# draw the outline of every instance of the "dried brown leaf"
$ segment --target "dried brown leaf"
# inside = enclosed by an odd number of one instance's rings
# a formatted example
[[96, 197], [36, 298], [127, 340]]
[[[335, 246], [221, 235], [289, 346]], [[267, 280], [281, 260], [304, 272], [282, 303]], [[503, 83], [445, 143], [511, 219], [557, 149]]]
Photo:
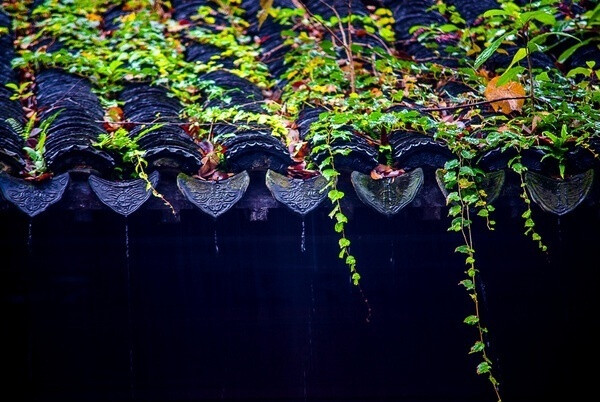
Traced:
[[488, 101], [493, 101], [499, 99], [504, 99], [496, 102], [492, 102], [491, 105], [494, 111], [509, 114], [514, 111], [521, 112], [524, 104], [524, 99], [505, 99], [507, 98], [517, 98], [524, 97], [526, 94], [524, 88], [520, 83], [512, 81], [500, 86], [495, 85], [500, 77], [494, 77], [488, 84], [484, 93], [485, 96]]
[[388, 165], [379, 164], [371, 171], [370, 175], [373, 180], [379, 180], [383, 178], [387, 178], [398, 177], [406, 172], [402, 169], [395, 169]]

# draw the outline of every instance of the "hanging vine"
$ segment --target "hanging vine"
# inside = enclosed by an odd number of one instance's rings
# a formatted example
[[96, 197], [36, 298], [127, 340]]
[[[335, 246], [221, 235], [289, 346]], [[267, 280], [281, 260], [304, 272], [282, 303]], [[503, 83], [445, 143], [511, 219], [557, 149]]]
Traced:
[[500, 389], [500, 384], [493, 372], [493, 364], [487, 350], [489, 331], [482, 318], [480, 301], [477, 287], [479, 270], [476, 266], [476, 252], [472, 228], [473, 222], [472, 214], [476, 211], [476, 215], [485, 219], [488, 230], [494, 230], [495, 221], [490, 219], [490, 214], [496, 209], [486, 201], [487, 193], [478, 185], [485, 174], [481, 170], [470, 166], [471, 161], [476, 154], [471, 150], [463, 148], [455, 142], [451, 147], [458, 157], [446, 163], [444, 167], [443, 182], [449, 192], [446, 199], [449, 208], [448, 215], [452, 220], [448, 230], [460, 233], [463, 241], [462, 245], [456, 247], [455, 252], [465, 256], [466, 278], [458, 283], [464, 287], [473, 303], [475, 311], [464, 319], [464, 323], [477, 329], [477, 337], [470, 349], [469, 354], [479, 355], [481, 359], [477, 366], [476, 371], [478, 375], [486, 375], [494, 390], [497, 400], [501, 402]]

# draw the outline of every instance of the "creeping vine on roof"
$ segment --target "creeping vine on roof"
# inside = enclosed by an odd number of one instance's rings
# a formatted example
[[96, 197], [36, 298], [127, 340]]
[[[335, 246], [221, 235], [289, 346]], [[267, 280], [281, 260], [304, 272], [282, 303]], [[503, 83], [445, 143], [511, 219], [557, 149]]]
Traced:
[[[478, 268], [472, 230], [473, 221], [479, 217], [492, 230], [494, 208], [485, 187], [491, 158], [506, 159], [503, 165], [517, 176], [522, 188], [524, 232], [545, 252], [546, 246], [536, 229], [526, 177], [529, 169], [544, 167], [554, 179], [563, 181], [579, 171], [570, 158], [574, 154], [598, 159], [600, 148], [600, 6], [588, 1], [434, 1], [280, 0], [259, 2], [247, 0], [182, 1], [140, 0], [48, 0], [41, 2], [3, 0], [3, 8], [12, 17], [13, 27], [0, 26], [0, 37], [13, 36], [18, 55], [12, 62], [21, 79], [10, 83], [11, 101], [18, 101], [29, 121], [22, 132], [37, 133], [52, 123], [43, 123], [35, 94], [38, 75], [53, 68], [87, 80], [104, 107], [103, 128], [94, 146], [121, 154], [121, 162], [134, 163], [133, 171], [145, 176], [146, 153], [139, 144], [162, 129], [178, 133], [177, 146], [191, 144], [202, 157], [197, 176], [214, 181], [228, 177], [228, 145], [238, 138], [268, 138], [271, 146], [289, 150], [288, 174], [301, 179], [320, 174], [329, 181], [328, 192], [335, 232], [339, 233], [339, 255], [349, 268], [355, 285], [361, 278], [346, 230], [349, 221], [342, 204], [345, 195], [338, 185], [343, 170], [359, 170], [376, 180], [391, 179], [413, 168], [399, 150], [404, 142], [441, 146], [449, 153], [437, 172], [446, 193], [451, 228], [463, 239], [456, 251], [465, 255], [466, 277], [462, 282], [476, 308], [464, 321], [478, 330], [471, 352], [481, 357], [477, 372], [488, 376], [498, 401], [501, 392], [486, 347], [488, 330], [480, 314], [477, 281]], [[122, 94], [138, 99], [152, 90], [135, 85], [151, 87], [177, 111], [173, 116], [138, 114], [143, 120], [128, 119]], [[27, 134], [30, 174], [47, 173], [42, 140]]]

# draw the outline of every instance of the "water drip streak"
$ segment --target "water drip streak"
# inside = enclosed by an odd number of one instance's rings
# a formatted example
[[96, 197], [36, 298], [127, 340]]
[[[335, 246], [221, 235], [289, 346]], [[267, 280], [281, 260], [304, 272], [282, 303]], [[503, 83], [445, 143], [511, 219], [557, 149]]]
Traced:
[[129, 266], [129, 257], [130, 259], [129, 250], [129, 228], [128, 221], [126, 221], [125, 224], [125, 254], [126, 258], [127, 276], [128, 282], [130, 277]]
[[28, 226], [27, 245], [27, 250], [30, 256], [33, 254], [33, 231], [32, 233], [33, 219], [29, 217]]
[[[394, 253], [395, 245], [394, 236], [393, 233], [390, 239], [390, 244], [391, 254], [389, 260], [391, 268], [392, 268], [393, 270], [395, 261], [394, 259], [395, 255]], [[392, 216], [388, 214], [387, 219], [387, 225], [390, 226], [392, 225]]]
[[306, 244], [305, 225], [305, 221], [303, 216], [302, 220], [301, 239], [300, 249], [303, 254], [306, 250]]
[[30, 217], [28, 221], [27, 248], [26, 280], [27, 290], [25, 294], [27, 310], [29, 319], [27, 322], [27, 384], [31, 387], [33, 383], [33, 362], [34, 326], [32, 322], [33, 310], [31, 299], [32, 299], [31, 282], [30, 276], [34, 266], [35, 266], [33, 251], [33, 234], [32, 230], [33, 218]]
[[[488, 303], [486, 286], [484, 282], [481, 277], [481, 274], [478, 275], [477, 283], [480, 289], [479, 292], [481, 295], [481, 305], [488, 322], [492, 320], [489, 319], [490, 313]], [[485, 344], [486, 348], [491, 349], [493, 344], [496, 344], [492, 334], [488, 333], [485, 340]], [[493, 353], [493, 349], [492, 351], [493, 355], [495, 356], [494, 361], [495, 366], [498, 370], [499, 373], [503, 371], [500, 369], [501, 365], [500, 358], [497, 353]]]
[[218, 238], [217, 231], [216, 227], [215, 226], [214, 233], [214, 240], [215, 254], [219, 254]]
[[309, 357], [312, 361], [313, 353], [313, 326], [312, 324], [313, 318], [316, 312], [314, 287], [312, 279], [311, 278], [311, 283], [310, 287], [311, 291], [311, 309], [309, 317], [309, 324], [308, 328], [309, 332]]
[[303, 372], [303, 391], [304, 401], [306, 402], [307, 400], [307, 384], [306, 373], [306, 369], [304, 369]]
[[391, 252], [389, 260], [391, 273], [391, 279], [393, 286], [394, 284], [395, 287], [398, 282], [398, 270], [396, 269], [395, 262], [396, 264], [395, 257], [395, 236], [392, 235], [392, 237], [390, 243]]
[[558, 216], [557, 221], [557, 228], [558, 238], [559, 248], [563, 247], [562, 246], [562, 233], [561, 218], [562, 217]]
[[[314, 282], [319, 266], [318, 249], [316, 241], [317, 237], [315, 232], [317, 226], [315, 225], [314, 214], [311, 219], [311, 233], [310, 237], [311, 245], [311, 261], [312, 269], [310, 273], [310, 308], [307, 321], [308, 343], [308, 354], [303, 371], [303, 380], [304, 402], [308, 401], [308, 392], [310, 376], [311, 371], [313, 371], [315, 366], [313, 340], [313, 321], [315, 320], [316, 312], [316, 300]], [[304, 217], [303, 219], [303, 230], [304, 228]]]
[[[480, 274], [478, 278], [478, 283], [480, 290], [482, 307], [485, 311], [486, 316], [489, 315], [487, 295], [486, 287], [485, 284], [481, 278]], [[486, 338], [486, 347], [490, 347], [489, 335], [487, 340]]]
[[126, 259], [125, 262], [126, 273], [127, 289], [128, 333], [129, 359], [130, 389], [130, 396], [132, 400], [135, 400], [135, 386], [134, 365], [133, 342], [133, 325], [132, 321], [133, 317], [132, 300], [131, 283], [130, 260], [130, 253], [129, 249], [130, 245], [129, 236], [129, 226], [127, 218], [125, 224], [125, 255]]
[[482, 301], [485, 307], [487, 308], [487, 296], [486, 287], [484, 283], [481, 279], [481, 277], [478, 278], [482, 297]]
[[310, 292], [311, 290], [311, 307], [309, 312], [308, 321], [308, 347], [309, 351], [308, 355], [308, 359], [305, 366], [303, 370], [303, 394], [305, 402], [308, 400], [308, 389], [307, 370], [311, 369], [313, 358], [313, 326], [312, 324], [314, 315], [316, 310], [315, 307], [315, 300], [313, 280], [311, 277]]

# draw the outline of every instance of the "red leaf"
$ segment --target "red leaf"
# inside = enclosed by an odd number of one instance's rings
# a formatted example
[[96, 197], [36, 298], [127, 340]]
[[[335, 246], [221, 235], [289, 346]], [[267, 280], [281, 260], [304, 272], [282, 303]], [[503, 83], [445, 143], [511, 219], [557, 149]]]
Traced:
[[318, 171], [306, 169], [306, 162], [304, 161], [302, 162], [293, 164], [288, 167], [288, 174], [290, 177], [302, 179], [307, 179], [319, 175]]
[[215, 148], [211, 141], [205, 140], [203, 140], [203, 141], [199, 143], [199, 148], [202, 155], [205, 156], [209, 154], [215, 150]]

